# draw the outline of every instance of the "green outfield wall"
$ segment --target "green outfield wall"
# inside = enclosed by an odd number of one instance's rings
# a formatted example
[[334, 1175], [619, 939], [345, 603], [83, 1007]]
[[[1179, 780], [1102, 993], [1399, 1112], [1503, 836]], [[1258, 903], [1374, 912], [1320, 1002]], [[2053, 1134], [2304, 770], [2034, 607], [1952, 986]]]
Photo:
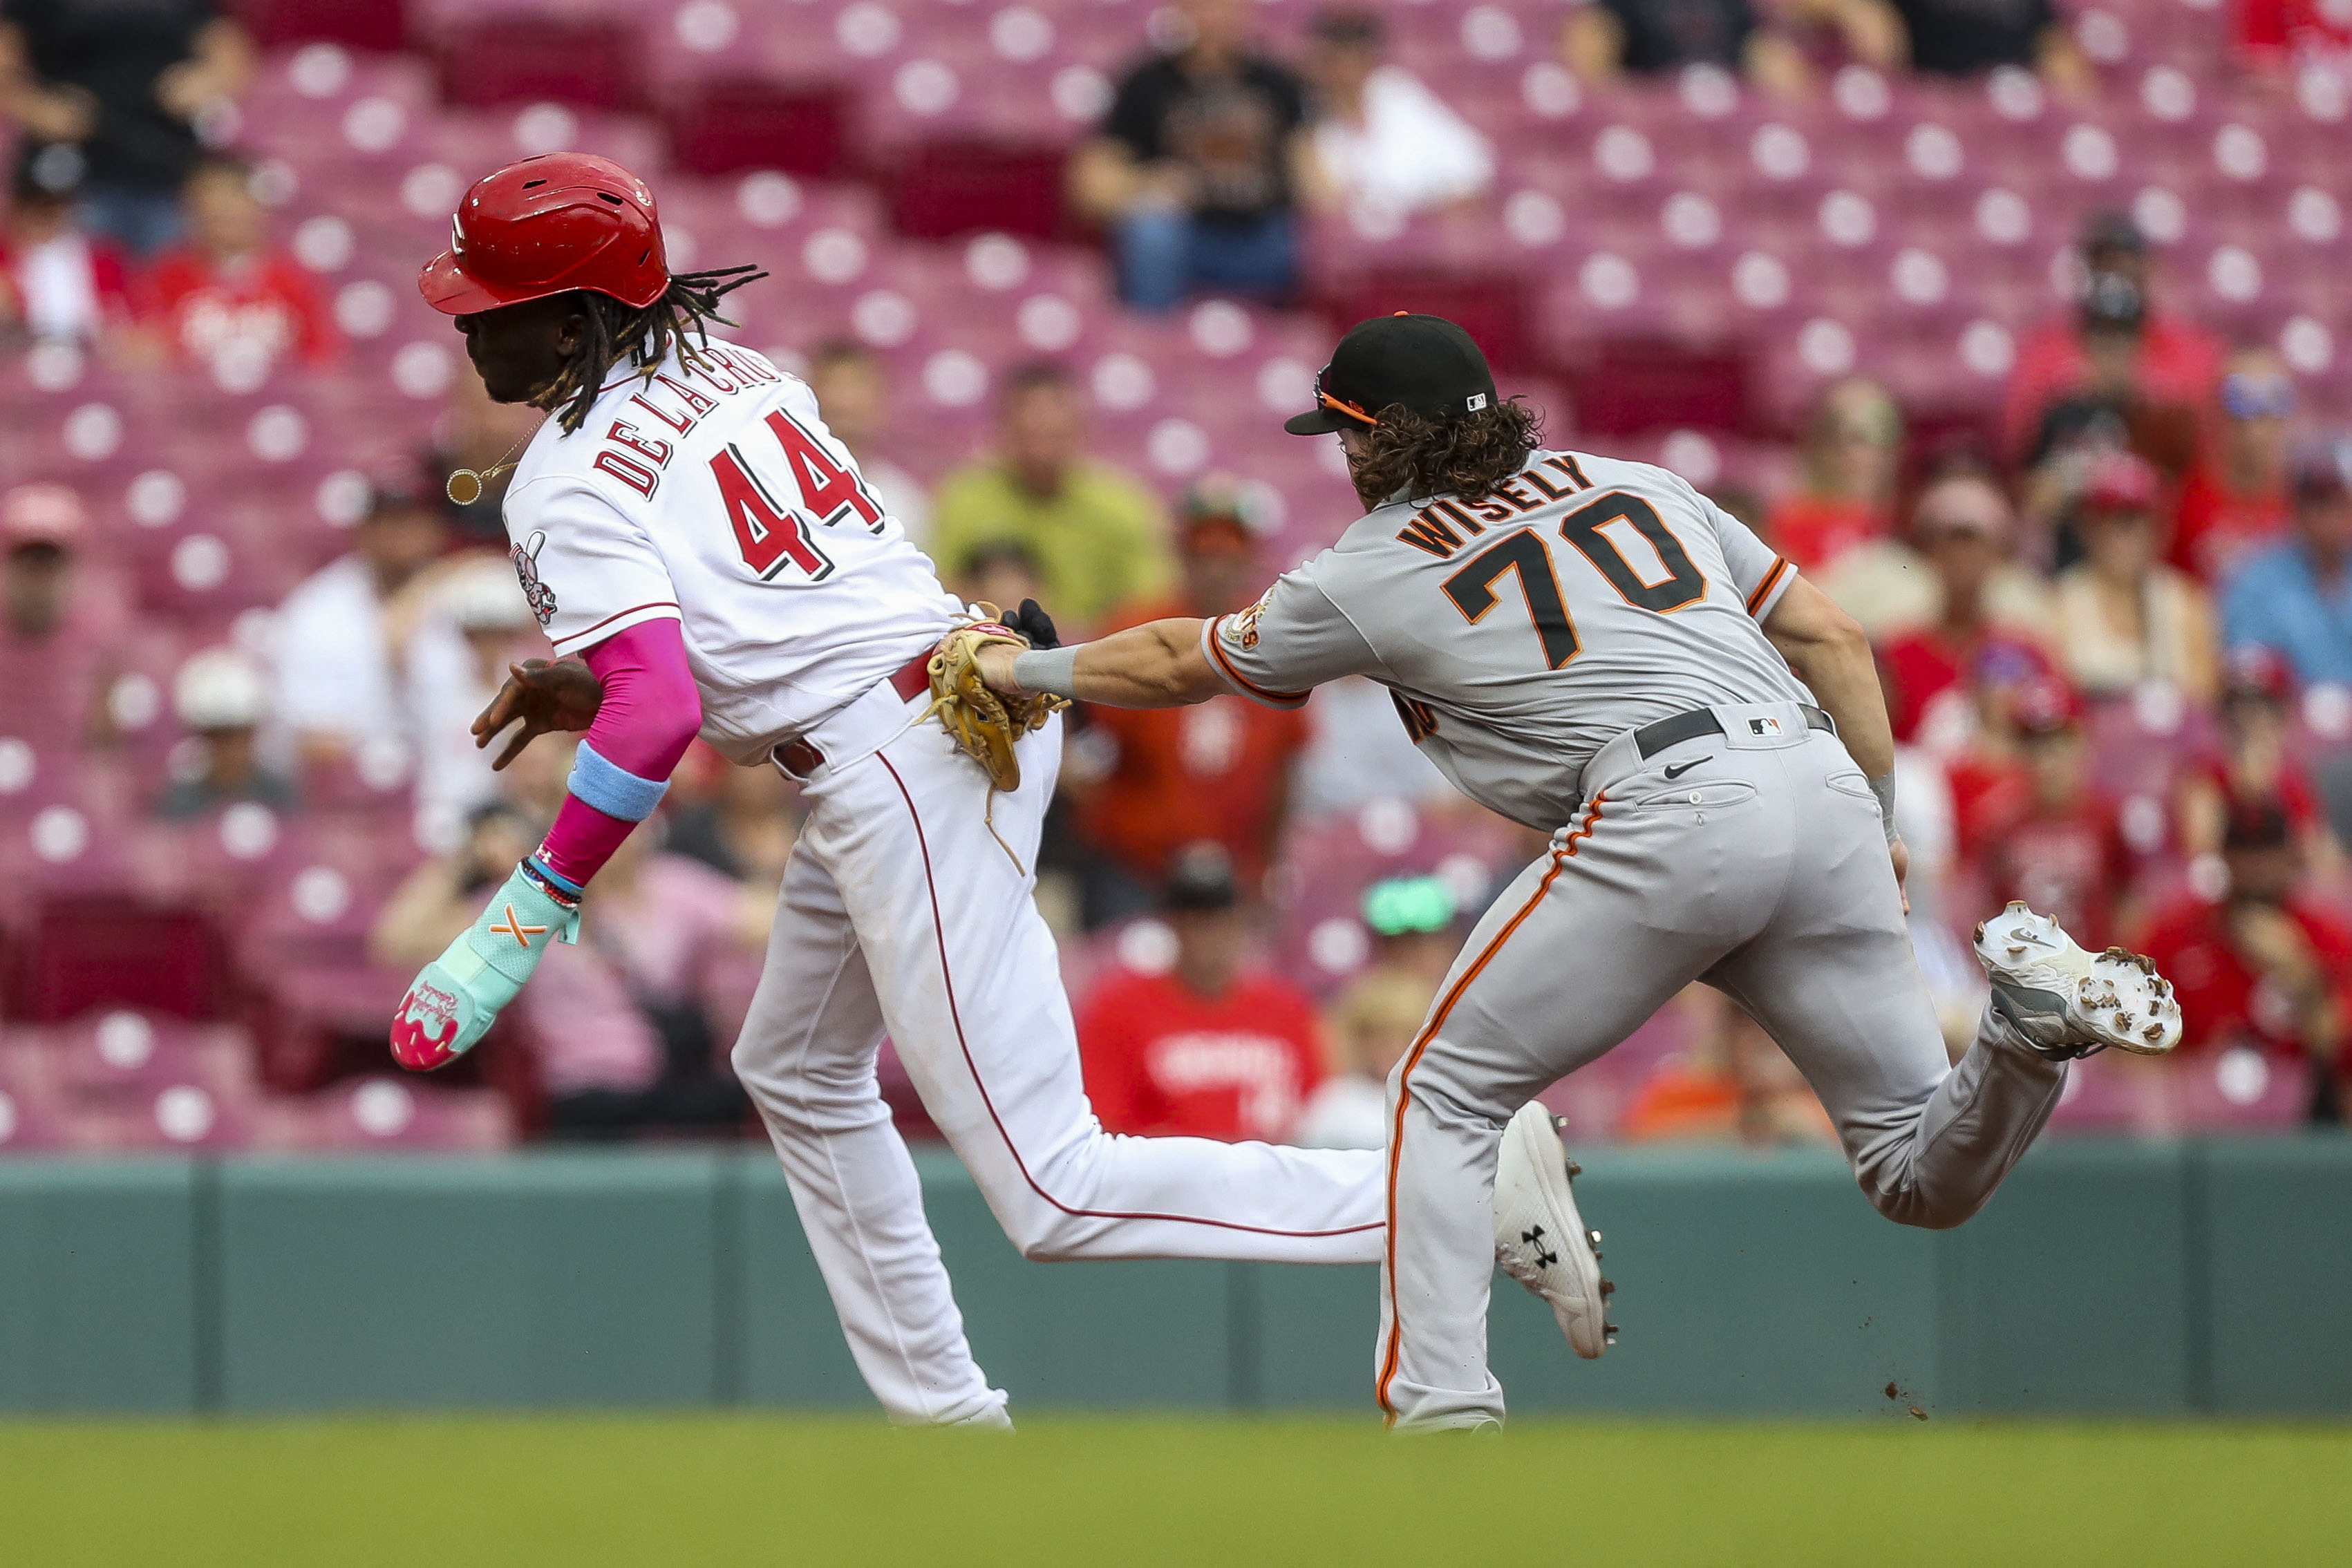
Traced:
[[[773, 1163], [745, 1151], [532, 1154], [496, 1158], [0, 1162], [0, 1411], [254, 1413], [358, 1409], [868, 1406]], [[1541, 1305], [1499, 1281], [1492, 1330], [1494, 1361], [1514, 1410], [1805, 1415], [2031, 1413], [2352, 1415], [2352, 1138], [2160, 1144], [2052, 1142], [2033, 1151], [1982, 1217], [1952, 1233], [1909, 1231], [1877, 1218], [1833, 1154], [1626, 1149], [1589, 1154], [1580, 1193], [1604, 1241], [1622, 1339], [1601, 1364], [1574, 1361]], [[1035, 1264], [1018, 1258], [951, 1156], [922, 1155], [926, 1197], [978, 1357], [1020, 1407], [1368, 1408], [1376, 1307], [1374, 1270], [1181, 1262]]]

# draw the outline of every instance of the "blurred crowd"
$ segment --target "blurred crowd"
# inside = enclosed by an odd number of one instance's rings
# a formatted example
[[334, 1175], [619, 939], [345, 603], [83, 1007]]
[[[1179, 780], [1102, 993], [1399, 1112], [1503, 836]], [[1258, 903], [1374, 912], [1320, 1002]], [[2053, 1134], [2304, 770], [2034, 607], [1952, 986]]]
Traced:
[[[2165, 1075], [2216, 1083], [2228, 1104], [2292, 1101], [2272, 1122], [2341, 1119], [2338, 1053], [2351, 997], [2352, 434], [2310, 421], [2278, 355], [2223, 340], [2177, 303], [2130, 214], [2114, 212], [2079, 236], [2074, 304], [2020, 346], [1997, 421], [1974, 433], [1917, 428], [1885, 388], [1856, 376], [1828, 385], [1788, 448], [1787, 483], [1717, 497], [1861, 620], [1874, 638], [1895, 734], [1917, 950], [1958, 1043], [1981, 996], [1966, 934], [2010, 898], [2057, 915], [2084, 944], [2143, 948], [2179, 983], [2189, 1032], [2179, 1061], [2112, 1079], [2125, 1125], [2181, 1125]], [[1181, 711], [1074, 711], [1038, 892], [1066, 945], [1088, 1085], [1110, 1130], [1377, 1146], [1383, 1078], [1410, 1043], [1468, 925], [1540, 841], [1459, 800], [1412, 747], [1386, 692], [1355, 680], [1288, 714], [1225, 696]], [[179, 737], [161, 769], [142, 771], [122, 737], [136, 614], [121, 572], [86, 556], [92, 498], [58, 482], [16, 484], [0, 496], [0, 794], [15, 753], [62, 735], [155, 823], [213, 825], [243, 808], [341, 831], [356, 799], [397, 798], [355, 941], [380, 973], [400, 977], [436, 953], [553, 816], [570, 754], [548, 740], [495, 773], [467, 729], [513, 660], [546, 651], [506, 559], [497, 483], [463, 507], [442, 489], [452, 468], [491, 469], [536, 428], [462, 372], [427, 448], [370, 455], [343, 553], [172, 671], [163, 702]], [[257, 196], [256, 171], [228, 150], [256, 46], [205, 0], [0, 0], [0, 111], [17, 130], [0, 254], [0, 344], [12, 356], [64, 341], [122, 366], [296, 364], [331, 376], [342, 353], [332, 315]], [[1205, 292], [1286, 306], [1300, 296], [1304, 214], [1339, 208], [1442, 214], [1490, 193], [1496, 152], [1431, 83], [1387, 60], [1380, 8], [1322, 9], [1290, 58], [1259, 43], [1244, 0], [1181, 0], [1068, 162], [1069, 204], [1098, 229], [1126, 304], [1156, 314]], [[567, 1136], [741, 1131], [745, 1105], [723, 1062], [755, 981], [797, 808], [783, 776], [696, 752], [662, 813], [594, 884], [581, 946], [555, 950], [509, 1031], [533, 1124]], [[929, 486], [884, 451], [900, 411], [885, 361], [849, 337], [794, 346], [832, 428], [953, 590], [972, 602], [1043, 601], [1070, 637], [1243, 608], [1284, 565], [1248, 474], [1199, 476], [1174, 497], [1094, 453], [1092, 386], [1052, 357], [1000, 375], [987, 445]], [[1701, 63], [1740, 73], [1768, 96], [1813, 95], [1842, 61], [1950, 76], [2019, 66], [2062, 97], [2096, 90], [2074, 34], [2046, 0], [1596, 0], [1559, 10], [1558, 56], [1587, 88]], [[1800, 1078], [1736, 1007], [1698, 990], [1669, 1009], [1584, 1131], [1635, 1138], [1827, 1139], [1831, 1132]], [[2237, 13], [2242, 69], [2260, 78], [2352, 49], [2352, 24], [2325, 3], [2250, 0]], [[362, 1069], [358, 1030], [305, 1083]]]

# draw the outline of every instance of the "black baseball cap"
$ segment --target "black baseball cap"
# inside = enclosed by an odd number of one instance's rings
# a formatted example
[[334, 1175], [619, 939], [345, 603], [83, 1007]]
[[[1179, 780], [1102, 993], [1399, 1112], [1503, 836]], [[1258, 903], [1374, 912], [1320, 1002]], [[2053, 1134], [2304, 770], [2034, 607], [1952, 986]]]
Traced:
[[1441, 317], [1401, 312], [1359, 323], [1343, 337], [1316, 381], [1317, 408], [1286, 421], [1285, 430], [1303, 436], [1376, 425], [1378, 412], [1395, 404], [1433, 420], [1454, 420], [1492, 406], [1496, 400], [1495, 379], [1483, 353], [1463, 328]]

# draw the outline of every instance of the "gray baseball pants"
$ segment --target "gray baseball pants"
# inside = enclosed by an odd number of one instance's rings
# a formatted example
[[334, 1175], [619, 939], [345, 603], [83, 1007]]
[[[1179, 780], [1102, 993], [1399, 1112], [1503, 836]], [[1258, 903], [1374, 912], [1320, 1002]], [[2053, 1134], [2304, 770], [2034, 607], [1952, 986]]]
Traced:
[[1542, 1089], [1608, 1051], [1694, 979], [1728, 993], [1769, 1031], [1820, 1095], [1870, 1202], [1899, 1224], [1955, 1227], [1979, 1209], [2042, 1127], [2064, 1084], [2064, 1065], [2036, 1054], [1989, 1008], [1967, 1056], [1950, 1067], [1928, 994], [1911, 951], [1876, 801], [1841, 740], [1809, 727], [1795, 705], [1730, 705], [1715, 709], [1724, 729], [1641, 758], [1631, 733], [1607, 743], [1586, 768], [1580, 815], [1495, 903], [1475, 930], [1389, 1086], [1390, 1143], [1376, 1393], [1391, 1425], [1443, 1428], [1502, 1418], [1504, 1394], [1486, 1365], [1486, 1321], [1493, 1267], [1492, 1193], [1500, 1132], [1510, 1114]]

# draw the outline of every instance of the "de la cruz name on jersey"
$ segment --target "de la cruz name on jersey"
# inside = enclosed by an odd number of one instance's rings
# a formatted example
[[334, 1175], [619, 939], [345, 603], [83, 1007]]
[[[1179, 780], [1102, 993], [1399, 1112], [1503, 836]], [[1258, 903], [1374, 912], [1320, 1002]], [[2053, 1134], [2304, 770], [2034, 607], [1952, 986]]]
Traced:
[[632, 626], [661, 619], [678, 620], [703, 699], [706, 737], [740, 760], [796, 734], [895, 671], [950, 625], [959, 606], [942, 591], [929, 563], [865, 485], [848, 451], [826, 428], [810, 388], [750, 350], [716, 340], [676, 349], [659, 364], [616, 371], [575, 433], [549, 421], [520, 460], [503, 508], [517, 572], [558, 653], [578, 653]]

